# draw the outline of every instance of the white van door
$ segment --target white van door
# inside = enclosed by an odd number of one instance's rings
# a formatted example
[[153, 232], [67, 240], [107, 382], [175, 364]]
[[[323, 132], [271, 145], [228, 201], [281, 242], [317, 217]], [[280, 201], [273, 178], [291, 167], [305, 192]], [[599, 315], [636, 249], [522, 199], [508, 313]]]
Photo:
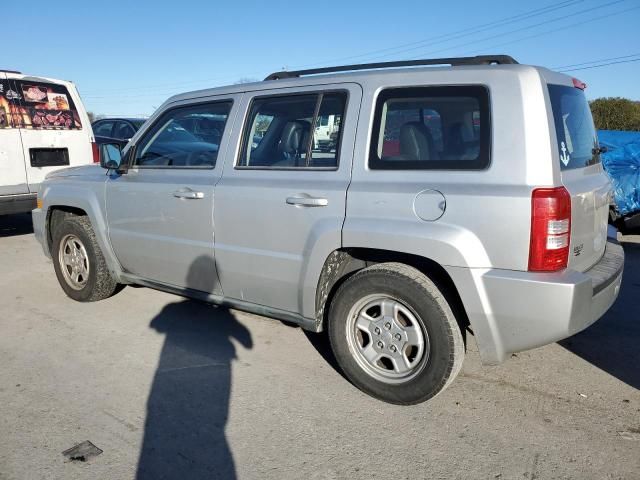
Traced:
[[92, 149], [93, 134], [88, 119], [73, 83], [38, 77], [8, 74], [8, 77], [14, 86], [21, 102], [20, 132], [29, 193], [37, 193], [40, 184], [48, 173], [64, 167], [89, 164], [94, 161]]
[[0, 195], [23, 194], [29, 192], [20, 131], [16, 123], [19, 116], [19, 104], [14, 85], [8, 78], [6, 73], [0, 71]]

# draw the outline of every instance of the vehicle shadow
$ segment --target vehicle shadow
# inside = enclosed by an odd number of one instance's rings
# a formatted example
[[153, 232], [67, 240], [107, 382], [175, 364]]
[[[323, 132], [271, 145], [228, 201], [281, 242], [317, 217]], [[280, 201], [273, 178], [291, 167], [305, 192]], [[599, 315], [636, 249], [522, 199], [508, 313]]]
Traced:
[[[225, 436], [225, 427], [228, 416], [231, 386], [231, 366], [236, 354], [232, 338], [249, 350], [253, 346], [250, 332], [227, 309], [192, 300], [182, 300], [165, 306], [152, 320], [149, 327], [166, 336], [148, 399], [144, 435], [137, 471], [136, 479], [173, 479], [177, 478], [200, 479], [232, 479], [236, 477], [233, 457]], [[189, 274], [200, 271], [213, 259], [201, 257], [192, 264]]]
[[621, 290], [617, 301], [607, 313], [598, 321], [584, 331], [558, 343], [563, 347], [599, 368], [636, 389], [640, 389], [640, 323], [639, 319], [640, 305], [640, 244], [625, 243], [625, 267]]
[[326, 331], [315, 333], [304, 330], [302, 330], [308, 341], [322, 358], [328, 364], [345, 379], [348, 380], [343, 371], [340, 367], [334, 354]]
[[30, 214], [15, 214], [11, 215], [6, 215], [0, 216], [0, 238], [12, 236], [24, 235], [33, 233], [33, 228], [31, 216]]

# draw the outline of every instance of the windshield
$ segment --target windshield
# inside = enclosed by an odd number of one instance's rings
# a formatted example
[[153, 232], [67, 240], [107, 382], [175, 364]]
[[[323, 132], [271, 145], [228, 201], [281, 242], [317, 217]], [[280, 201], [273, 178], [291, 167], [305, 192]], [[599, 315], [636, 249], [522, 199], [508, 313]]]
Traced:
[[585, 167], [600, 162], [596, 132], [588, 103], [582, 90], [573, 87], [550, 84], [548, 87], [554, 119], [557, 138], [557, 146], [559, 153], [561, 170], [566, 170]]

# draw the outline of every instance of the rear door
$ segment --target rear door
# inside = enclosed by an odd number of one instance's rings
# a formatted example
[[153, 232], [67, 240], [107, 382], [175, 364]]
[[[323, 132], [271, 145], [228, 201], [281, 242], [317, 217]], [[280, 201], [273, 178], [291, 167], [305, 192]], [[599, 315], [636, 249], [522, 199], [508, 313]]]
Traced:
[[0, 72], [0, 195], [28, 193], [27, 175], [24, 160], [20, 131], [18, 127], [21, 119], [19, 98], [15, 88], [5, 72]]
[[[244, 124], [234, 136], [240, 150], [226, 162], [224, 174], [215, 191], [216, 259], [225, 296], [293, 313], [302, 313], [302, 297], [317, 287], [305, 281], [306, 271], [312, 271], [316, 261], [322, 264], [329, 253], [341, 246], [341, 230], [345, 214], [346, 191], [350, 179], [356, 123], [362, 93], [360, 86], [352, 83], [329, 86], [285, 89], [247, 93], [243, 99], [242, 111], [247, 112]], [[333, 115], [340, 118], [340, 134], [336, 149], [321, 152], [313, 138], [318, 117]]]
[[611, 184], [601, 165], [596, 133], [589, 106], [583, 91], [573, 86], [549, 83], [548, 87], [556, 134], [558, 158], [562, 182], [572, 197], [571, 238], [568, 267], [580, 271], [585, 271], [595, 264], [603, 255], [606, 244]]
[[49, 172], [65, 167], [92, 163], [93, 159], [91, 144], [93, 135], [80, 99], [73, 84], [66, 82], [56, 82], [52, 80], [21, 75], [14, 80], [15, 89], [21, 101], [20, 127], [29, 192], [37, 192], [40, 184]]

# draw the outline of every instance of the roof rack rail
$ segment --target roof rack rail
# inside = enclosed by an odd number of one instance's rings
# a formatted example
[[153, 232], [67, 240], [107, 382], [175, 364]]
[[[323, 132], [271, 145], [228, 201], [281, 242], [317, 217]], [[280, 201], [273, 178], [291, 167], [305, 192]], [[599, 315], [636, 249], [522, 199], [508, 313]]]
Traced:
[[12, 70], [10, 70], [0, 69], [0, 72], [7, 73], [20, 74], [23, 72]]
[[472, 57], [457, 57], [415, 60], [397, 61], [374, 63], [357, 64], [292, 71], [281, 71], [272, 73], [264, 79], [265, 81], [299, 77], [305, 75], [352, 71], [361, 70], [367, 70], [400, 67], [425, 66], [430, 65], [449, 65], [453, 66], [470, 65], [513, 64], [519, 63], [509, 55], [482, 55]]

